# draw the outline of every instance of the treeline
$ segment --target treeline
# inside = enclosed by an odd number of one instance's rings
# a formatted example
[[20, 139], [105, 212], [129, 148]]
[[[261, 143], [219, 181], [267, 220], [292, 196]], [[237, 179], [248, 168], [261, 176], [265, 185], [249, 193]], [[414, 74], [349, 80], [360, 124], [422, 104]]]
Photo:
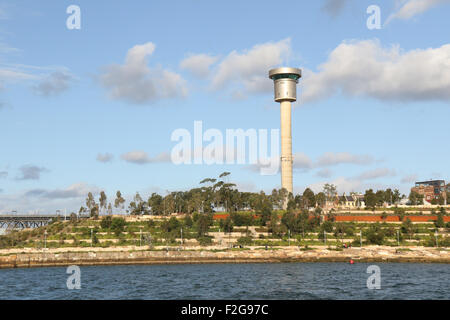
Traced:
[[[114, 199], [108, 203], [108, 197], [102, 190], [97, 201], [91, 192], [87, 195], [86, 204], [79, 209], [79, 214], [87, 213], [95, 217], [101, 214], [112, 214], [115, 210], [132, 215], [167, 215], [173, 213], [184, 213], [188, 214], [199, 213], [212, 213], [221, 210], [230, 213], [241, 211], [251, 211], [259, 213], [269, 212], [287, 207], [288, 211], [299, 210], [309, 210], [319, 207], [323, 207], [328, 203], [337, 205], [342, 201], [338, 194], [336, 186], [332, 184], [325, 184], [322, 191], [316, 194], [308, 187], [302, 194], [293, 195], [284, 189], [275, 189], [269, 194], [262, 192], [240, 192], [234, 183], [228, 182], [230, 173], [225, 171], [217, 178], [207, 178], [201, 181], [199, 187], [186, 191], [177, 191], [171, 192], [164, 196], [154, 192], [146, 200], [137, 192], [133, 198], [126, 207], [126, 201], [123, 197], [121, 192], [117, 191]], [[372, 189], [366, 190], [365, 195], [349, 194], [359, 202], [364, 201], [366, 207], [373, 208], [387, 204], [391, 205], [396, 204], [406, 196], [400, 194], [399, 190], [385, 189], [374, 192]], [[413, 205], [420, 203], [420, 195], [412, 194], [410, 198]]]

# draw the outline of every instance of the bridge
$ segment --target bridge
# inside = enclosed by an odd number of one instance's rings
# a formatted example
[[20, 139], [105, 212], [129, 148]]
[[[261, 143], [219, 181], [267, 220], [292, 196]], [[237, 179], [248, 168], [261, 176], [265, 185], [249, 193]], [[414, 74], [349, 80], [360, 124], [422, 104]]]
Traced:
[[[0, 214], [0, 228], [15, 229], [36, 228], [48, 225], [51, 221], [55, 219], [62, 220], [70, 220], [70, 215], [65, 216], [63, 215], [54, 215], [49, 214], [45, 215], [27, 214], [29, 215], [23, 214]], [[83, 215], [79, 217], [84, 217]]]

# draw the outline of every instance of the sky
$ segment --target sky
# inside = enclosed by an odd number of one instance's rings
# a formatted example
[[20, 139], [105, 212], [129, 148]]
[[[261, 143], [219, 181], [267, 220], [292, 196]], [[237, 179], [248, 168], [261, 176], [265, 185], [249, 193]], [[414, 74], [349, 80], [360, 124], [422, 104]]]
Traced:
[[[318, 193], [326, 182], [336, 184], [339, 194], [391, 187], [407, 194], [415, 181], [431, 179], [450, 179], [449, 159], [450, 73], [450, 0], [399, 0], [246, 1], [86, 1], [33, 1], [0, 1], [0, 212], [52, 213], [57, 210], [78, 211], [89, 191], [97, 194], [103, 189], [111, 201], [118, 189], [129, 199], [138, 191], [145, 199], [154, 191], [161, 194], [198, 187], [201, 180], [228, 171], [240, 190], [256, 192], [280, 187], [280, 174], [262, 175], [256, 164], [174, 164], [170, 155], [177, 142], [171, 139], [175, 130], [184, 129], [194, 135], [194, 121], [201, 121], [204, 131], [212, 128], [225, 135], [227, 129], [279, 130], [280, 120], [279, 105], [273, 101], [273, 83], [268, 77], [269, 68], [284, 66], [302, 68], [302, 76], [298, 85], [298, 101], [293, 104], [292, 125], [294, 164], [294, 193], [300, 193], [308, 186]], [[379, 6], [380, 28], [368, 28], [373, 23], [371, 5]], [[79, 8], [79, 21], [75, 11], [68, 10], [72, 4]]]

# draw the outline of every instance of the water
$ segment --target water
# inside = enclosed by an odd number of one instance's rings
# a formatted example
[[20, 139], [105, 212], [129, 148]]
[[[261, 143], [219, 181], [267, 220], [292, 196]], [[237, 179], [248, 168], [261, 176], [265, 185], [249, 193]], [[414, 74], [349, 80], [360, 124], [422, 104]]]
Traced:
[[345, 263], [275, 263], [273, 264], [216, 264], [182, 265], [114, 266], [81, 267], [81, 290], [68, 290], [66, 284], [67, 279], [66, 268], [0, 269], [0, 299], [7, 299], [450, 299], [450, 266], [446, 264], [376, 263], [381, 269], [381, 290], [368, 290], [366, 283], [370, 274], [365, 273], [369, 263], [359, 263], [352, 265]]

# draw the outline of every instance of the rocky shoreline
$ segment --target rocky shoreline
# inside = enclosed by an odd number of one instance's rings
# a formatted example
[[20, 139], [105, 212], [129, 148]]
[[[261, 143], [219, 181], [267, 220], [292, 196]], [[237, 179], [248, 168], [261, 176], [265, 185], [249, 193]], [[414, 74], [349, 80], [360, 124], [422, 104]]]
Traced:
[[362, 262], [400, 262], [423, 263], [450, 263], [450, 255], [448, 250], [444, 249], [418, 247], [403, 249], [379, 246], [345, 249], [341, 251], [331, 250], [325, 247], [317, 247], [310, 250], [302, 250], [296, 247], [282, 247], [266, 250], [262, 248], [250, 248], [246, 250], [237, 250], [217, 249], [213, 250], [192, 248], [181, 250], [166, 250], [161, 248], [156, 250], [144, 250], [138, 247], [107, 248], [103, 250], [88, 248], [79, 248], [65, 251], [55, 250], [32, 252], [28, 252], [13, 250], [8, 252], [0, 251], [0, 269], [9, 268], [49, 267], [75, 265], [81, 266], [157, 264], [191, 264], [214, 263], [269, 263], [292, 262], [348, 262], [352, 259], [355, 263]]

